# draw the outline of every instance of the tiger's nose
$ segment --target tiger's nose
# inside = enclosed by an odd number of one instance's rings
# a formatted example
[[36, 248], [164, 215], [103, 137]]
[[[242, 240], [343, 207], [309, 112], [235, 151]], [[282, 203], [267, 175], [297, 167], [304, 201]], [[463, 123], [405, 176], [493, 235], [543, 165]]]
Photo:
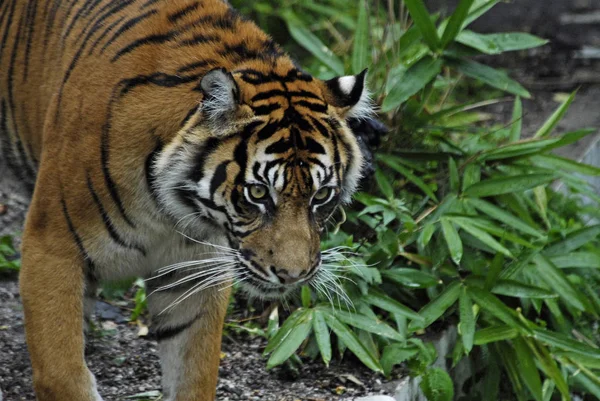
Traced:
[[311, 267], [308, 269], [289, 271], [288, 269], [271, 267], [271, 270], [278, 279], [282, 283], [287, 285], [295, 283], [311, 275], [317, 269], [320, 264], [321, 260], [320, 252], [315, 259]]
[[273, 272], [280, 282], [287, 285], [295, 283], [306, 277], [308, 273], [308, 270], [295, 271], [291, 272], [286, 269], [280, 268], [281, 269], [272, 268]]

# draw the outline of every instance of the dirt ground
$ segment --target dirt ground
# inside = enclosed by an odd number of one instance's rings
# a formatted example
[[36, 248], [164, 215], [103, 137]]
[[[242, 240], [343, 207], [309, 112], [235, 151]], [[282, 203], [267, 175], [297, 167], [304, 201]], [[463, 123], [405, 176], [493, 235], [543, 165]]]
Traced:
[[[386, 394], [382, 378], [350, 360], [340, 364], [334, 361], [328, 369], [322, 363], [306, 361], [296, 374], [281, 367], [266, 372], [266, 359], [261, 356], [266, 342], [261, 338], [230, 333], [224, 336], [217, 397], [219, 401], [239, 400], [292, 401], [306, 401], [345, 400], [369, 394]], [[154, 397], [143, 397], [144, 393], [160, 391], [160, 369], [157, 354], [157, 342], [150, 338], [138, 336], [139, 327], [128, 322], [130, 304], [119, 306], [98, 302], [96, 309], [95, 329], [88, 337], [86, 352], [87, 363], [98, 381], [99, 391], [106, 401], [157, 399]], [[23, 315], [16, 280], [1, 280], [0, 286], [0, 385], [5, 401], [34, 401], [31, 381], [31, 369], [24, 337]]]

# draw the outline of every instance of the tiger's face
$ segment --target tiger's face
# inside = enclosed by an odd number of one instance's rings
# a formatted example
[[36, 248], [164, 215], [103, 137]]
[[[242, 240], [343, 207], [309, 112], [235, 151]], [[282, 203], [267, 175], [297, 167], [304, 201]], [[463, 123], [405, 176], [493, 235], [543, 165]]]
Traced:
[[321, 263], [320, 234], [338, 205], [349, 202], [360, 178], [363, 160], [356, 138], [346, 125], [346, 118], [365, 116], [372, 112], [364, 86], [365, 72], [358, 75], [320, 81], [296, 69], [283, 73], [244, 69], [231, 73], [218, 68], [206, 74], [200, 85], [203, 96], [198, 112], [192, 116], [174, 141], [166, 147], [157, 164], [158, 194], [165, 209], [173, 218], [184, 222], [185, 227], [196, 227], [203, 232], [192, 235], [214, 238], [220, 235], [227, 239], [228, 246], [236, 250], [236, 271], [243, 273], [245, 290], [264, 298], [283, 296], [296, 287], [311, 280], [317, 273]]

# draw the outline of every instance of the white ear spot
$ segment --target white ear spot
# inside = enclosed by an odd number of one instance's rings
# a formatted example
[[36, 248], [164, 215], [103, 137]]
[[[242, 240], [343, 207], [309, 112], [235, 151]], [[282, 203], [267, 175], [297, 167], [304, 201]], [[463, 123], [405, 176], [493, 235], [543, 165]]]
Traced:
[[367, 69], [356, 75], [339, 77], [331, 79], [325, 82], [329, 90], [331, 96], [330, 98], [333, 105], [343, 109], [345, 117], [358, 118], [367, 118], [372, 117], [374, 113], [373, 104], [370, 98], [368, 89], [366, 87], [365, 82]]
[[339, 78], [338, 81], [339, 87], [342, 92], [346, 95], [350, 95], [356, 83], [356, 77], [351, 75], [352, 76], [344, 76]]

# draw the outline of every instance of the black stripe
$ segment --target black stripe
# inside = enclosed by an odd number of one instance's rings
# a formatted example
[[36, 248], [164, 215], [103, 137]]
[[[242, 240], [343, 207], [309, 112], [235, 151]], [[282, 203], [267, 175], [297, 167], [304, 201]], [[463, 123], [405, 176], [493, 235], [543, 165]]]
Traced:
[[[97, 20], [91, 29], [84, 38], [83, 42], [71, 61], [71, 62], [65, 73], [61, 87], [59, 91], [58, 99], [57, 103], [58, 103], [56, 115], [57, 123], [60, 117], [61, 106], [63, 90], [67, 83], [84, 50], [88, 42], [95, 33], [103, 26], [102, 22], [107, 18], [123, 9], [132, 3], [133, 0], [119, 2], [117, 6], [111, 9]], [[100, 14], [104, 8], [99, 11]]]
[[156, 85], [162, 87], [173, 87], [196, 81], [202, 74], [197, 74], [186, 76], [171, 75], [161, 72], [157, 72], [149, 75], [141, 75], [121, 80], [116, 88], [120, 88], [118, 95], [120, 98], [136, 87], [146, 85]]
[[129, 218], [126, 213], [121, 200], [115, 183], [111, 176], [108, 164], [109, 162], [109, 136], [110, 126], [108, 121], [103, 127], [103, 130], [101, 142], [101, 165], [106, 187], [108, 188], [110, 194], [122, 217], [129, 226], [135, 228], [135, 224]]
[[107, 27], [104, 31], [94, 42], [90, 48], [88, 52], [88, 56], [92, 54], [95, 49], [102, 40], [117, 26], [125, 19], [125, 16], [122, 16], [114, 22]]
[[224, 48], [218, 52], [221, 56], [229, 58], [234, 60], [238, 62], [251, 59], [255, 59], [264, 60], [267, 55], [261, 51], [263, 49], [251, 49], [247, 47], [245, 41], [240, 43], [231, 45], [232, 44], [227, 44]]
[[281, 105], [277, 103], [273, 103], [271, 104], [259, 106], [253, 106], [251, 107], [255, 114], [256, 115], [267, 115], [271, 113], [276, 110], [280, 109]]
[[153, 333], [155, 337], [158, 342], [165, 341], [171, 339], [186, 330], [190, 328], [204, 313], [200, 313], [188, 322], [174, 326], [170, 326], [153, 329]]
[[37, 0], [30, 0], [27, 11], [26, 22], [25, 22], [28, 27], [25, 56], [24, 58], [23, 75], [23, 80], [26, 82], [28, 76], [29, 68], [29, 61], [31, 49], [31, 45], [35, 24], [35, 19], [37, 12]]
[[326, 152], [323, 146], [317, 141], [313, 138], [309, 136], [304, 136], [305, 147], [302, 149], [307, 149], [309, 152], [317, 154], [326, 154]]
[[210, 156], [218, 147], [221, 143], [221, 140], [215, 137], [211, 137], [205, 141], [203, 145], [201, 150], [199, 150], [195, 158], [195, 162], [189, 174], [189, 179], [195, 183], [197, 183], [203, 178], [204, 174], [204, 167], [206, 162]]
[[211, 180], [210, 187], [210, 193], [213, 200], [217, 190], [226, 180], [227, 178], [227, 167], [231, 161], [224, 161], [218, 165], [215, 171]]
[[268, 154], [278, 154], [285, 153], [289, 151], [294, 147], [294, 143], [289, 139], [285, 137], [282, 137], [282, 138], [270, 145], [265, 149], [265, 153]]
[[94, 1], [89, 1], [82, 7], [78, 11], [74, 17], [71, 21], [65, 32], [63, 36], [63, 40], [70, 37], [70, 34], [73, 28], [75, 27], [76, 23], [82, 16], [87, 15], [97, 6], [99, 5], [102, 0], [92, 0]]
[[203, 61], [194, 62], [178, 69], [178, 73], [185, 73], [201, 67], [208, 67], [213, 65], [217, 63], [213, 60], [201, 60]]
[[174, 23], [178, 20], [184, 17], [189, 13], [192, 11], [196, 10], [200, 4], [199, 2], [195, 2], [191, 4], [178, 11], [168, 15], [168, 20], [172, 23]]
[[95, 267], [93, 262], [90, 257], [89, 254], [85, 248], [82, 240], [75, 228], [73, 224], [72, 220], [68, 212], [67, 206], [64, 198], [61, 197], [61, 203], [63, 214], [67, 223], [68, 229], [71, 234], [76, 245], [83, 259], [87, 264], [90, 271], [93, 272]]
[[132, 52], [139, 47], [146, 45], [153, 44], [161, 44], [170, 41], [173, 37], [173, 32], [169, 32], [166, 34], [155, 34], [144, 37], [136, 40], [118, 51], [116, 55], [111, 59], [111, 63], [117, 61], [119, 58]]
[[196, 105], [187, 112], [186, 115], [179, 126], [184, 127], [188, 122], [198, 111], [198, 106]]
[[196, 34], [190, 39], [183, 40], [179, 43], [184, 46], [193, 46], [204, 43], [208, 43], [218, 41], [221, 39], [218, 35], [214, 35]]
[[314, 127], [320, 132], [320, 134], [326, 138], [330, 138], [330, 134], [326, 127], [316, 118], [312, 116], [310, 116], [310, 118]]
[[149, 0], [140, 7], [140, 10], [142, 10], [162, 0]]
[[119, 245], [125, 248], [137, 250], [145, 256], [147, 252], [141, 247], [136, 245], [132, 245], [123, 240], [118, 232], [117, 232], [111, 219], [98, 196], [94, 188], [89, 173], [86, 177], [87, 181], [87, 187], [95, 203], [102, 218], [103, 223], [112, 240]]
[[291, 97], [305, 97], [320, 100], [322, 100], [322, 98], [315, 94], [311, 92], [302, 90], [298, 91], [284, 91], [280, 89], [271, 90], [259, 93], [253, 97], [252, 97], [251, 101], [254, 102], [271, 98], [276, 96]]
[[294, 102], [294, 105], [296, 105], [304, 107], [314, 112], [321, 113], [326, 113], [327, 111], [327, 106], [323, 104], [319, 104], [301, 100], [299, 101]]
[[101, 55], [108, 46], [109, 46], [123, 34], [131, 29], [136, 25], [142, 21], [152, 16], [153, 15], [157, 14], [157, 10], [150, 10], [150, 11], [129, 20], [124, 24], [119, 29], [105, 44], [100, 51]]

